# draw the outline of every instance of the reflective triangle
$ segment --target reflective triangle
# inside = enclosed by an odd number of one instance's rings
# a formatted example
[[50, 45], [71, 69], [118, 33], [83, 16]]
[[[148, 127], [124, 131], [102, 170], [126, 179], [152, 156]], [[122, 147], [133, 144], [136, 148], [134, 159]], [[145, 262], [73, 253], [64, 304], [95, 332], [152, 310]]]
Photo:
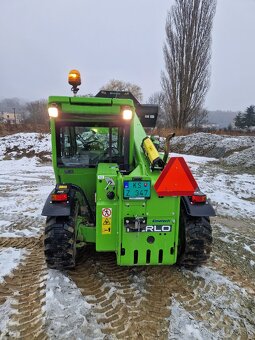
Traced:
[[171, 157], [164, 169], [161, 173], [154, 186], [158, 196], [188, 196], [193, 195], [198, 186], [188, 166], [183, 157]]

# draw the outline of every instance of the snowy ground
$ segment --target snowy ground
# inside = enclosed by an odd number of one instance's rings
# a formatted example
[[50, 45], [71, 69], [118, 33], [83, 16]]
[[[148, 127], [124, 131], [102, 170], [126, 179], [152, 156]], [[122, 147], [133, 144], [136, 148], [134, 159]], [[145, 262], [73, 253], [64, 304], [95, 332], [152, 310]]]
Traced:
[[50, 154], [51, 150], [50, 139], [50, 134], [28, 133], [19, 133], [4, 137], [0, 137], [0, 159], [20, 158], [26, 156], [32, 157], [36, 155], [40, 157], [40, 155], [45, 154]]
[[[40, 215], [43, 204], [54, 183], [54, 178], [51, 164], [42, 162], [42, 156], [49, 155], [49, 137], [36, 134], [19, 134], [11, 137], [0, 138], [0, 338], [31, 338], [70, 339], [113, 339], [117, 338], [142, 339], [220, 339], [224, 338], [241, 339], [255, 339], [255, 304], [254, 300], [255, 290], [255, 176], [244, 172], [240, 173], [222, 167], [220, 160], [198, 156], [182, 155], [188, 163], [200, 187], [208, 196], [217, 210], [218, 217], [213, 219], [214, 235], [214, 246], [211, 259], [207, 265], [193, 272], [173, 267], [148, 267], [124, 268], [116, 266], [113, 254], [104, 255], [91, 252], [81, 260], [75, 271], [64, 273], [46, 269], [43, 257], [42, 241], [40, 237], [45, 221]], [[250, 143], [247, 138], [246, 147]]]
[[206, 193], [211, 200], [219, 215], [228, 216], [246, 219], [255, 219], [255, 176], [245, 173], [245, 172], [241, 174], [229, 172], [228, 170], [220, 168], [219, 160], [215, 165], [216, 159], [212, 158], [188, 155], [171, 153], [172, 156], [183, 156], [190, 167], [194, 176], [202, 191]]
[[233, 167], [239, 167], [239, 170], [245, 170], [249, 169], [255, 173], [255, 136], [225, 136], [206, 133], [198, 133], [190, 135], [175, 137], [171, 140], [171, 150], [178, 153], [197, 155], [217, 158], [220, 159], [222, 165]]
[[[40, 216], [42, 207], [48, 195], [52, 189], [54, 184], [52, 168], [50, 164], [46, 165], [42, 165], [36, 157], [30, 158], [24, 157], [17, 160], [7, 160], [1, 161], [0, 184], [0, 190], [1, 194], [0, 199], [0, 233], [2, 237], [31, 236], [39, 235], [40, 231], [39, 225], [45, 220]], [[17, 222], [17, 216], [19, 217]]]
[[19, 264], [23, 257], [24, 258], [27, 253], [26, 250], [22, 249], [6, 248], [2, 249], [0, 249], [0, 283], [4, 282], [4, 277], [8, 274], [10, 274]]

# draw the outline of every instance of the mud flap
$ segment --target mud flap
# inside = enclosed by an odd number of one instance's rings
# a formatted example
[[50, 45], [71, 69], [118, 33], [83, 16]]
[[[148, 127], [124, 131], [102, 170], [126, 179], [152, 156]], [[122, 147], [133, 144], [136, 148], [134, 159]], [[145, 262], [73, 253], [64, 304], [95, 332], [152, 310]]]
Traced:
[[181, 202], [183, 207], [185, 210], [185, 211], [188, 216], [199, 217], [205, 217], [216, 216], [216, 213], [209, 201], [206, 201], [206, 202], [202, 204], [200, 203], [196, 204], [192, 204], [189, 197], [187, 196], [182, 196], [181, 198]]
[[52, 203], [51, 198], [51, 196], [54, 191], [48, 196], [48, 197], [43, 208], [41, 215], [44, 216], [70, 216], [71, 214], [71, 200], [67, 202], [64, 202]]

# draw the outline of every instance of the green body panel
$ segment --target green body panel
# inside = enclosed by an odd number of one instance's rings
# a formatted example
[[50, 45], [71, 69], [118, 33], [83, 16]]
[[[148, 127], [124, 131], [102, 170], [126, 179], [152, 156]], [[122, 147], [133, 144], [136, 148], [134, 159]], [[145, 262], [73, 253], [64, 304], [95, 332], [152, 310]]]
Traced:
[[[135, 112], [133, 101], [125, 99], [66, 97], [49, 97], [49, 104], [54, 104], [58, 106], [60, 113], [59, 118], [50, 120], [52, 140], [52, 160], [57, 183], [72, 183], [82, 188], [96, 216], [95, 226], [88, 225], [87, 221], [80, 216], [77, 222], [79, 240], [86, 243], [95, 243], [97, 251], [114, 251], [117, 256], [117, 263], [120, 265], [175, 264], [177, 256], [179, 223], [180, 197], [158, 197], [154, 185], [160, 174], [160, 170], [151, 171], [149, 162], [140, 146], [146, 134]], [[107, 123], [111, 118], [120, 119], [122, 106], [131, 106], [134, 114], [130, 124], [129, 153], [130, 172], [125, 173], [120, 171], [117, 163], [99, 163], [95, 168], [82, 168], [58, 167], [57, 163], [56, 126], [56, 121], [63, 121], [62, 114], [69, 114], [65, 121], [80, 122], [90, 122], [97, 121], [98, 117], [102, 116], [102, 120]], [[133, 179], [134, 177], [143, 180], [151, 180], [151, 198], [136, 200], [123, 198], [124, 181]], [[128, 218], [132, 219], [143, 218], [147, 219], [146, 225], [156, 229], [152, 231], [129, 231], [125, 222]], [[156, 231], [164, 225], [168, 230]], [[109, 193], [115, 197], [109, 198]], [[154, 242], [150, 242], [153, 236]]]
[[[118, 264], [123, 265], [127, 265], [134, 264], [134, 252], [137, 251], [137, 264], [160, 264], [172, 264], [176, 262], [178, 238], [179, 200], [166, 198], [159, 199], [154, 191], [151, 198], [145, 202], [125, 202], [123, 205], [122, 217], [127, 216], [133, 217], [138, 216], [147, 216], [147, 225], [154, 226], [162, 224], [158, 221], [164, 221], [163, 224], [171, 225], [171, 232], [127, 232], [122, 221], [121, 230], [121, 237], [120, 237], [122, 249], [125, 249], [125, 254], [121, 253], [120, 248], [118, 253], [117, 260]], [[155, 241], [152, 245], [147, 241], [149, 237], [154, 237]], [[162, 250], [162, 258], [159, 262], [159, 251]], [[147, 252], [150, 251], [150, 260], [147, 259]]]
[[79, 225], [79, 239], [80, 241], [84, 241], [86, 243], [96, 243], [96, 229], [93, 227], [86, 226], [83, 222], [82, 225]]
[[93, 205], [95, 201], [96, 179], [96, 169], [94, 168], [58, 168], [58, 176], [59, 182], [57, 183], [71, 183], [76, 185], [82, 188], [91, 206], [92, 205]]
[[[98, 115], [98, 116], [107, 114], [118, 115], [119, 113], [119, 109], [116, 105], [116, 107], [108, 106], [101, 106], [97, 107], [91, 106], [83, 106], [81, 107], [77, 105], [63, 104], [62, 106], [62, 110], [66, 113], [79, 114], [83, 115], [84, 114], [91, 116], [91, 121], [94, 121], [95, 119], [96, 118], [92, 115]], [[82, 108], [82, 113], [81, 111]]]
[[[98, 165], [97, 177], [96, 200], [96, 251], [115, 251], [117, 248], [117, 238], [119, 231], [120, 207], [120, 201], [119, 197], [120, 187], [120, 176], [118, 172], [118, 164], [104, 164], [102, 163]], [[110, 217], [104, 217], [103, 212], [106, 208], [111, 211]], [[113, 192], [115, 196], [114, 199], [107, 199], [107, 192]], [[107, 185], [106, 178], [111, 178], [115, 183], [111, 185]]]

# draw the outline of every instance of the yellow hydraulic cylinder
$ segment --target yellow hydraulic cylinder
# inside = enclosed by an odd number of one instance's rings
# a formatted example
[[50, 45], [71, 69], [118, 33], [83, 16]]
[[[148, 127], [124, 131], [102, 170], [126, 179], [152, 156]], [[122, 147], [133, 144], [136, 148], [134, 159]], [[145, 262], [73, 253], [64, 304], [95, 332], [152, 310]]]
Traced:
[[153, 143], [149, 137], [145, 137], [143, 140], [142, 144], [142, 148], [149, 161], [151, 165], [152, 171], [154, 168], [158, 168], [163, 169], [165, 164], [164, 163], [159, 154], [156, 148]]

